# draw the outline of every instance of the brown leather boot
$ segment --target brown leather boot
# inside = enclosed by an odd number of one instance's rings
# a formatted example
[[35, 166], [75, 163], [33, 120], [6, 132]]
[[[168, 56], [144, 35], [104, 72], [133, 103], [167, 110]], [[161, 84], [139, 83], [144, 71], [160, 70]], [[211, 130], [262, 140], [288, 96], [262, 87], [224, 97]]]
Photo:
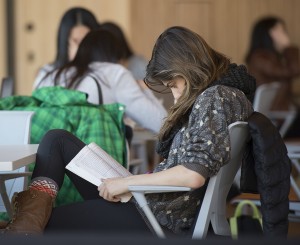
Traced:
[[5, 229], [8, 224], [8, 221], [0, 221], [0, 230], [4, 229], [4, 227]]
[[27, 190], [16, 194], [13, 198], [12, 202], [13, 206], [13, 218], [6, 227], [4, 233], [7, 234], [42, 234], [51, 214], [53, 205], [54, 198], [45, 192], [34, 190]]

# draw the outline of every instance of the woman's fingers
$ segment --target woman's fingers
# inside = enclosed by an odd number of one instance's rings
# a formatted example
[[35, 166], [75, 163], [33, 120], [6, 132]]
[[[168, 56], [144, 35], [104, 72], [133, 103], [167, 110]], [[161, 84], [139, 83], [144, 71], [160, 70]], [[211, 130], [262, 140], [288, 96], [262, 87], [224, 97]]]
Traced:
[[119, 202], [120, 200], [120, 198], [110, 194], [110, 193], [106, 187], [106, 185], [104, 182], [98, 187], [99, 195], [100, 196], [103, 198], [108, 201], [115, 202]]

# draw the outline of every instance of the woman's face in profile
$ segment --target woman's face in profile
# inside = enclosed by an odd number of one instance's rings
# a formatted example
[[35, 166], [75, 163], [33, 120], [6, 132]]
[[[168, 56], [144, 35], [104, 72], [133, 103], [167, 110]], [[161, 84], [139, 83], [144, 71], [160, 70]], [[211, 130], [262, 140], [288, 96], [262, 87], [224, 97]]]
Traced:
[[186, 84], [185, 80], [181, 77], [178, 76], [173, 79], [172, 80], [163, 82], [164, 86], [168, 87], [172, 92], [174, 99], [174, 104], [176, 103], [182, 94], [185, 88]]
[[289, 36], [285, 27], [282, 23], [278, 22], [275, 26], [270, 29], [269, 33], [274, 43], [274, 45], [276, 49], [278, 52], [282, 52], [284, 49], [290, 45], [290, 40]]
[[80, 43], [82, 40], [90, 30], [87, 26], [81, 25], [77, 25], [79, 26], [76, 26], [71, 29], [68, 41], [68, 55], [69, 61], [73, 60], [75, 56]]

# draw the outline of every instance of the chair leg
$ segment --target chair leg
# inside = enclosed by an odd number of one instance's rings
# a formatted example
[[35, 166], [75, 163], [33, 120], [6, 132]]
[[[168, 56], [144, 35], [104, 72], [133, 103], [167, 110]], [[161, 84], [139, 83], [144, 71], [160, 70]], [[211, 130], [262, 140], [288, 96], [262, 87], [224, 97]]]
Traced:
[[147, 218], [155, 232], [159, 238], [166, 238], [166, 237], [160, 225], [156, 219], [154, 215], [150, 209], [147, 203], [144, 193], [138, 192], [132, 192], [133, 195], [135, 199], [136, 199], [140, 206], [143, 210]]
[[0, 192], [3, 202], [5, 208], [9, 217], [12, 218], [12, 209], [11, 204], [9, 198], [7, 194], [5, 183], [5, 180], [1, 178], [1, 175], [0, 177]]
[[7, 180], [16, 178], [21, 177], [31, 176], [31, 172], [23, 172], [21, 173], [9, 173], [1, 174], [0, 177], [0, 194], [2, 198], [4, 206], [6, 210], [9, 217], [12, 218], [12, 208], [7, 192], [5, 182]]
[[212, 213], [211, 221], [213, 228], [215, 234], [225, 236], [229, 236], [231, 235], [230, 231], [230, 227], [225, 215], [218, 215], [214, 213], [213, 215]]

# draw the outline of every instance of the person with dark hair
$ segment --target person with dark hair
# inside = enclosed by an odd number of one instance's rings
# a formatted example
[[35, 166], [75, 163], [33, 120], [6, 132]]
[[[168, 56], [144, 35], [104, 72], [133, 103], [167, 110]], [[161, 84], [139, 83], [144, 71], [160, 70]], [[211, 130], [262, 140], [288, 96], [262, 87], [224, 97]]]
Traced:
[[86, 9], [81, 7], [75, 7], [66, 11], [62, 17], [59, 25], [57, 38], [56, 51], [56, 57], [53, 62], [42, 67], [39, 71], [34, 82], [34, 87], [36, 87], [44, 77], [48, 75], [53, 71], [65, 65], [74, 58], [78, 47], [81, 41], [84, 37], [90, 30], [94, 30], [98, 28], [99, 24], [96, 18], [93, 13]]
[[143, 57], [134, 53], [127, 40], [123, 31], [120, 26], [113, 22], [105, 22], [101, 24], [101, 28], [111, 31], [119, 40], [120, 42], [120, 47], [122, 51], [122, 57], [120, 61], [120, 63], [124, 65], [130, 72], [132, 72], [133, 76], [137, 81], [142, 80], [144, 79], [146, 72], [146, 67], [148, 63], [148, 61]]
[[246, 56], [246, 63], [250, 74], [251, 74], [256, 78], [257, 86], [267, 83], [276, 82], [280, 82], [281, 84], [280, 94], [276, 98], [273, 105], [273, 110], [287, 110], [292, 102], [292, 80], [298, 76], [300, 72], [299, 53], [298, 47], [292, 45], [286, 27], [285, 22], [280, 18], [271, 16], [260, 19], [254, 24], [251, 36], [250, 46]]
[[[104, 179], [98, 189], [90, 183], [66, 170], [65, 165], [86, 145], [69, 132], [62, 130], [50, 130], [44, 137], [39, 145], [36, 162], [32, 177], [32, 181], [28, 190], [18, 193], [14, 199], [14, 206], [18, 207], [12, 220], [5, 229], [5, 234], [41, 234], [48, 223], [46, 231], [59, 219], [60, 226], [67, 230], [78, 229], [82, 232], [87, 226], [99, 232], [109, 229], [110, 232], [120, 232], [129, 231], [136, 232], [149, 231], [146, 218], [133, 198], [127, 203], [120, 202], [120, 195], [129, 192], [128, 185], [160, 185], [183, 186], [193, 188], [191, 192], [159, 193], [150, 194], [146, 197], [151, 209], [164, 230], [169, 234], [184, 235], [188, 234], [193, 225], [194, 219], [204, 194], [206, 180], [217, 173], [230, 159], [230, 144], [228, 126], [235, 121], [246, 121], [253, 111], [251, 102], [255, 91], [255, 79], [247, 73], [245, 66], [239, 66], [231, 62], [228, 58], [211, 48], [200, 35], [184, 27], [175, 26], [167, 29], [159, 36], [154, 47], [151, 59], [147, 67], [145, 82], [150, 87], [157, 85], [164, 86], [172, 92], [175, 103], [171, 109], [158, 135], [159, 141], [157, 150], [164, 160], [156, 166], [153, 173], [141, 174], [123, 178]], [[55, 198], [60, 187], [65, 173], [69, 176], [85, 200], [83, 203], [62, 207], [64, 211], [57, 215], [52, 210], [52, 203]], [[75, 207], [80, 207], [86, 220], [78, 220], [79, 210]], [[91, 203], [95, 204], [92, 209], [87, 206]]]
[[167, 114], [167, 112], [149, 88], [141, 89], [130, 72], [118, 63], [122, 57], [122, 51], [119, 44], [119, 40], [109, 31], [100, 28], [100, 29], [89, 32], [82, 41], [79, 46], [78, 50], [74, 59], [68, 63], [53, 72], [42, 80], [40, 82], [36, 88], [48, 86], [62, 86], [70, 89], [74, 89], [83, 92], [87, 94], [87, 101], [93, 104], [101, 104], [120, 103], [125, 105], [125, 115], [143, 127], [153, 132], [157, 133], [161, 126], [163, 119]]
[[[146, 74], [146, 66], [148, 65], [148, 61], [142, 55], [136, 54], [133, 50], [126, 37], [121, 27], [114, 22], [108, 21], [101, 23], [101, 28], [105, 29], [112, 32], [118, 39], [122, 53], [122, 57], [120, 61], [120, 64], [124, 65], [132, 74], [135, 79], [142, 89], [147, 88], [143, 80]], [[154, 93], [157, 98], [163, 103], [164, 107], [168, 109], [173, 103], [172, 99], [172, 95], [169, 93]], [[136, 123], [128, 121], [132, 126]]]

